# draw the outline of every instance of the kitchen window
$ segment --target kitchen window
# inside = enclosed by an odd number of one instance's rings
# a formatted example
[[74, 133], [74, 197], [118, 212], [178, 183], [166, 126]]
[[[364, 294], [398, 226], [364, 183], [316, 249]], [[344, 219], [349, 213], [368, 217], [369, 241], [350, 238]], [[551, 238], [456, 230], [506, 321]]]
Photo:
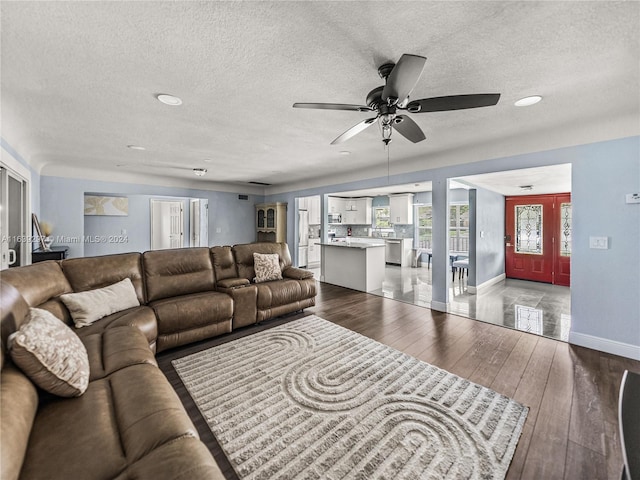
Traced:
[[374, 224], [375, 228], [391, 228], [390, 217], [390, 206], [384, 207], [374, 207]]
[[[469, 204], [450, 205], [450, 243], [449, 247], [450, 251], [461, 252], [469, 252]], [[432, 249], [432, 230], [433, 222], [431, 205], [422, 205], [416, 207], [416, 213], [417, 217], [416, 228], [417, 246], [420, 248]]]

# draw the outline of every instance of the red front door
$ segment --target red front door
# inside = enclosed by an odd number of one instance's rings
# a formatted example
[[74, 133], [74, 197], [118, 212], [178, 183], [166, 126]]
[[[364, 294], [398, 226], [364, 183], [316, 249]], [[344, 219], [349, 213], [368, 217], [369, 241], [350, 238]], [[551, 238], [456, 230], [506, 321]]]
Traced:
[[[506, 226], [505, 241], [506, 277], [565, 285], [569, 286], [570, 272], [570, 194], [543, 195], [506, 197]], [[562, 220], [562, 214], [569, 216]]]

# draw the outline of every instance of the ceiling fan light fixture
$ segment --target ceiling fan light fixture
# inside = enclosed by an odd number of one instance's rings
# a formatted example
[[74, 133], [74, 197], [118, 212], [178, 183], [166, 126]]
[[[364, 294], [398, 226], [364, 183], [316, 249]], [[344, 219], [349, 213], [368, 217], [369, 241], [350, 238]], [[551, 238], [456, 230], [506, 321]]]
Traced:
[[196, 176], [201, 177], [205, 175], [206, 174], [208, 170], [204, 168], [195, 168], [194, 167], [193, 172]]
[[178, 97], [172, 95], [166, 94], [159, 94], [157, 95], [156, 96], [157, 100], [167, 105], [174, 106], [178, 106], [183, 104], [182, 100]]
[[542, 100], [542, 96], [536, 95], [532, 96], [530, 96], [522, 98], [518, 100], [513, 104], [516, 106], [521, 107], [534, 105]]

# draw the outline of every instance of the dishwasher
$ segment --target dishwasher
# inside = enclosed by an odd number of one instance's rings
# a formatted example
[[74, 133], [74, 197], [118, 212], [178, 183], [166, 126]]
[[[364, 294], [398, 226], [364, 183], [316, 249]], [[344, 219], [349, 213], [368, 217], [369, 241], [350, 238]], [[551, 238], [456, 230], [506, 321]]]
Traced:
[[385, 242], [385, 262], [391, 264], [402, 265], [403, 249], [403, 244], [402, 240], [394, 240], [387, 239]]

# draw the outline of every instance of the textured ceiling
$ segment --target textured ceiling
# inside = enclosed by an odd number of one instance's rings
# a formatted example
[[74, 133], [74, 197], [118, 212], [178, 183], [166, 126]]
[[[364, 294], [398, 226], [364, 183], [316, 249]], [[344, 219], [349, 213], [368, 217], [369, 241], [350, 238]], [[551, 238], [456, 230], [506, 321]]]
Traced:
[[[411, 2], [14, 2], [1, 2], [1, 114], [3, 138], [45, 174], [76, 169], [100, 169], [122, 175], [154, 175], [195, 180], [191, 168], [207, 168], [210, 172], [199, 182], [226, 182], [236, 186], [251, 181], [267, 182], [281, 188], [339, 178], [367, 178], [386, 171], [387, 157], [377, 128], [371, 128], [340, 146], [329, 145], [334, 138], [366, 117], [368, 113], [292, 109], [293, 102], [363, 103], [368, 92], [382, 83], [376, 67], [407, 52], [428, 57], [427, 66], [411, 98], [498, 91], [503, 96], [497, 106], [465, 111], [413, 114], [428, 139], [415, 145], [399, 137], [390, 146], [391, 173], [640, 134], [640, 99], [640, 4], [636, 2], [493, 2], [489, 1]], [[515, 99], [537, 93], [545, 99], [531, 108], [515, 108]], [[162, 92], [182, 97], [181, 107], [167, 107], [153, 97]], [[127, 150], [127, 144], [143, 145], [146, 151]]]

